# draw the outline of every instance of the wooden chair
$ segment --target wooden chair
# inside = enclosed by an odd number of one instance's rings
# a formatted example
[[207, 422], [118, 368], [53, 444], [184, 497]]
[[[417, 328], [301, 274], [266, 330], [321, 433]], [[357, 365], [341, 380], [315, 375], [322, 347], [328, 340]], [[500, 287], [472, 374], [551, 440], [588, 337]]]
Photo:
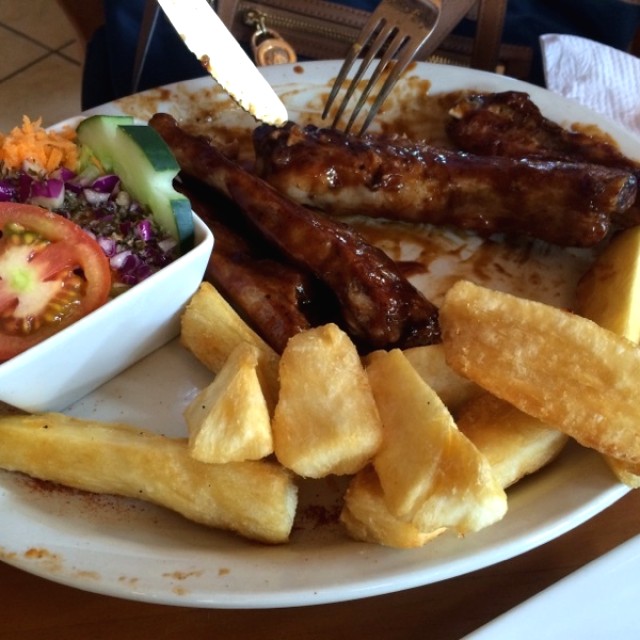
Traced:
[[84, 48], [95, 31], [104, 21], [104, 9], [102, 0], [57, 0], [58, 4], [67, 16], [77, 33], [81, 44]]

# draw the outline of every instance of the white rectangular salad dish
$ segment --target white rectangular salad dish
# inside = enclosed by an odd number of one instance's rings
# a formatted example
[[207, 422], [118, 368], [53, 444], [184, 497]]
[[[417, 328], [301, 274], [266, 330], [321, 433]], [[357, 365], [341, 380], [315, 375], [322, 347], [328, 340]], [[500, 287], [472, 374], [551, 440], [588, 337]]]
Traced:
[[194, 213], [195, 231], [195, 243], [192, 249], [153, 275], [58, 333], [0, 365], [0, 401], [29, 412], [61, 410], [95, 389], [156, 349], [163, 345], [179, 334], [179, 316], [186, 302], [195, 291], [202, 279], [213, 245], [213, 236], [204, 223]]

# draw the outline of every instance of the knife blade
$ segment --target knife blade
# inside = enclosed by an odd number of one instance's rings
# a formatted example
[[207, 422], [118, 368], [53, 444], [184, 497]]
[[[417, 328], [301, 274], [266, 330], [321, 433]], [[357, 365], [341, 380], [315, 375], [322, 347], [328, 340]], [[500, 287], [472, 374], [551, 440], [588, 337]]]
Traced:
[[133, 66], [131, 93], [136, 93], [139, 91], [143, 71], [151, 42], [156, 26], [160, 8], [156, 0], [145, 0], [139, 34]]
[[280, 98], [206, 0], [158, 0], [158, 3], [187, 47], [197, 58], [214, 79], [238, 104], [242, 108], [261, 122], [278, 126], [287, 121], [288, 117], [287, 110]]

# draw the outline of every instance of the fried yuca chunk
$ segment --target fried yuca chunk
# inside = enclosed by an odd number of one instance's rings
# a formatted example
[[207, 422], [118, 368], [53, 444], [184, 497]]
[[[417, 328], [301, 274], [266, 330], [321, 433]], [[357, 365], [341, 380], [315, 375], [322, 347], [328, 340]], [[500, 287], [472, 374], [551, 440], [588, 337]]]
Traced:
[[495, 475], [503, 488], [507, 488], [525, 476], [535, 472], [548, 464], [559, 455], [569, 439], [567, 435], [522, 412], [512, 405], [488, 393], [484, 393], [467, 402], [459, 411], [456, 422], [458, 427], [487, 458]]
[[[494, 475], [503, 488], [507, 488], [526, 475], [534, 472], [546, 465], [558, 455], [568, 440], [568, 436], [521, 412], [511, 405], [483, 391], [482, 394], [474, 397], [461, 407], [457, 424], [460, 431], [465, 434], [487, 459]], [[445, 531], [444, 527], [425, 534], [411, 523], [394, 516], [388, 509], [379, 480], [371, 465], [357, 473], [350, 483], [346, 493], [340, 518], [350, 536], [357, 540], [375, 543], [396, 548], [416, 548], [424, 545]]]
[[198, 523], [235, 532], [252, 539], [268, 543], [282, 543], [287, 541], [292, 527], [297, 503], [297, 489], [291, 474], [276, 463], [252, 461], [215, 465], [198, 462], [191, 457], [185, 439], [172, 439], [125, 425], [83, 420], [56, 413], [38, 415], [6, 416], [0, 417], [0, 468], [24, 473], [33, 477], [92, 492], [116, 495], [145, 500], [170, 509]]
[[422, 378], [437, 394], [454, 416], [460, 407], [472, 398], [485, 392], [474, 383], [456, 373], [447, 365], [442, 343], [405, 349], [403, 353]]
[[364, 467], [379, 447], [382, 437], [382, 427], [367, 377], [355, 347], [349, 337], [333, 323], [295, 334], [288, 342], [280, 358], [280, 391], [272, 422], [275, 455], [281, 463], [303, 477], [318, 478], [333, 474], [352, 474]]
[[580, 280], [576, 290], [575, 310], [578, 314], [590, 319], [601, 326], [627, 338], [635, 343], [640, 342], [640, 226], [622, 231], [615, 237]]
[[553, 307], [492, 290], [461, 280], [446, 293], [440, 312], [446, 360], [453, 369], [528, 414], [563, 431], [582, 444], [630, 464], [640, 464], [640, 406], [636, 400], [637, 381], [640, 375], [640, 350], [629, 341], [584, 318]]
[[487, 460], [466, 436], [458, 430], [449, 412], [438, 396], [422, 379], [401, 351], [396, 349], [391, 351], [376, 351], [368, 357], [366, 369], [383, 425], [383, 442], [373, 461], [389, 510], [394, 516], [412, 523], [422, 532], [431, 533], [443, 527], [450, 528], [461, 534], [479, 530], [501, 519], [507, 511], [506, 494], [495, 477]]
[[446, 530], [442, 528], [427, 533], [420, 531], [415, 525], [393, 516], [387, 507], [382, 489], [377, 475], [372, 466], [368, 465], [353, 477], [345, 494], [343, 508], [340, 515], [340, 519], [350, 536], [356, 540], [384, 545], [395, 548], [415, 548], [423, 546]]
[[278, 392], [278, 354], [252, 330], [211, 283], [203, 282], [189, 302], [181, 318], [181, 343], [189, 349], [202, 364], [215, 373], [220, 371], [232, 351], [239, 343], [246, 342], [255, 346], [260, 354], [258, 372], [268, 405], [271, 411], [276, 403]]
[[629, 487], [635, 489], [640, 488], [640, 465], [630, 465], [609, 456], [605, 456], [605, 460], [618, 480]]
[[212, 383], [197, 394], [183, 412], [189, 431], [189, 451], [196, 460], [208, 463], [221, 463], [260, 459], [273, 453], [273, 442], [269, 412], [257, 372], [260, 352], [254, 345], [244, 342], [236, 346]]
[[[577, 313], [595, 322], [599, 325], [629, 339], [636, 344], [640, 341], [640, 227], [633, 227], [618, 234], [579, 281], [576, 291], [575, 307]], [[640, 488], [640, 464], [631, 465], [606, 455], [606, 461], [618, 479], [632, 488]]]

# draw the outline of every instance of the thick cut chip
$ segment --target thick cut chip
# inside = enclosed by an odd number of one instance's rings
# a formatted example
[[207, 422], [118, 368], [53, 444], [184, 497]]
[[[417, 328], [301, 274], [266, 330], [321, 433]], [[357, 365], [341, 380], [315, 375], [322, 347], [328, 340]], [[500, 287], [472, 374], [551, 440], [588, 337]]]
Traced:
[[394, 516], [410, 522], [423, 532], [430, 533], [444, 527], [451, 528], [461, 534], [481, 529], [501, 519], [507, 510], [506, 494], [493, 474], [487, 460], [456, 426], [449, 412], [438, 396], [422, 379], [401, 351], [396, 349], [389, 352], [375, 352], [368, 361], [367, 372], [383, 424], [383, 443], [373, 461], [389, 509]]
[[609, 456], [605, 456], [605, 460], [619, 481], [628, 486], [635, 489], [640, 488], [640, 465], [630, 465]]
[[[640, 340], [640, 227], [635, 227], [619, 233], [581, 279], [576, 290], [576, 312], [619, 335], [623, 336], [637, 344]], [[618, 479], [632, 488], [640, 488], [640, 464], [631, 465], [611, 457], [605, 456], [608, 464]]]
[[192, 297], [181, 318], [181, 341], [195, 356], [202, 364], [215, 373], [219, 372], [235, 347], [244, 342], [251, 344], [259, 349], [260, 359], [258, 372], [268, 405], [271, 411], [276, 403], [278, 391], [278, 354], [252, 330], [213, 286], [207, 282], [203, 282], [196, 293]]
[[576, 292], [575, 310], [579, 314], [594, 321], [599, 325], [629, 339], [636, 343], [640, 340], [640, 226], [623, 231], [614, 239], [583, 276], [578, 284]]
[[259, 351], [256, 346], [241, 342], [232, 352], [227, 361], [211, 384], [200, 392], [185, 409], [184, 415], [189, 431], [189, 449], [192, 456], [201, 462], [220, 463], [260, 459], [274, 452], [269, 411], [257, 374]]
[[125, 425], [82, 420], [61, 414], [51, 413], [42, 415], [8, 416], [0, 417], [0, 468], [24, 473], [33, 477], [92, 492], [117, 495], [144, 500], [171, 509], [196, 522], [213, 527], [234, 531], [249, 538], [268, 543], [282, 543], [287, 541], [293, 524], [297, 502], [297, 489], [291, 474], [276, 463], [261, 461], [248, 461], [221, 465], [205, 464], [193, 459], [188, 452], [186, 439], [173, 439]]
[[454, 372], [446, 363], [443, 344], [425, 345], [404, 350], [404, 354], [422, 378], [439, 396], [454, 417], [459, 408], [472, 398], [482, 394], [483, 390], [474, 383]]
[[563, 431], [582, 444], [630, 464], [640, 464], [640, 405], [637, 401], [637, 382], [640, 377], [640, 350], [629, 341], [587, 319], [547, 305], [460, 281], [447, 292], [440, 311], [443, 340], [447, 361], [453, 369], [528, 414]]
[[522, 412], [512, 405], [488, 393], [484, 393], [463, 406], [458, 415], [457, 426], [476, 446], [487, 458], [495, 475], [504, 488], [510, 486], [525, 476], [535, 472], [548, 464], [557, 457], [569, 439], [567, 435]]
[[445, 531], [444, 527], [428, 533], [421, 531], [415, 526], [392, 515], [388, 508], [376, 473], [372, 466], [368, 465], [353, 477], [346, 492], [343, 507], [340, 518], [350, 536], [356, 540], [384, 545], [396, 548], [412, 548], [421, 547]]
[[296, 334], [290, 339], [280, 359], [280, 392], [272, 423], [275, 453], [280, 463], [304, 477], [318, 478], [333, 474], [353, 474], [365, 466], [379, 447], [382, 437], [382, 426], [366, 375], [355, 347], [349, 337], [333, 323]]

